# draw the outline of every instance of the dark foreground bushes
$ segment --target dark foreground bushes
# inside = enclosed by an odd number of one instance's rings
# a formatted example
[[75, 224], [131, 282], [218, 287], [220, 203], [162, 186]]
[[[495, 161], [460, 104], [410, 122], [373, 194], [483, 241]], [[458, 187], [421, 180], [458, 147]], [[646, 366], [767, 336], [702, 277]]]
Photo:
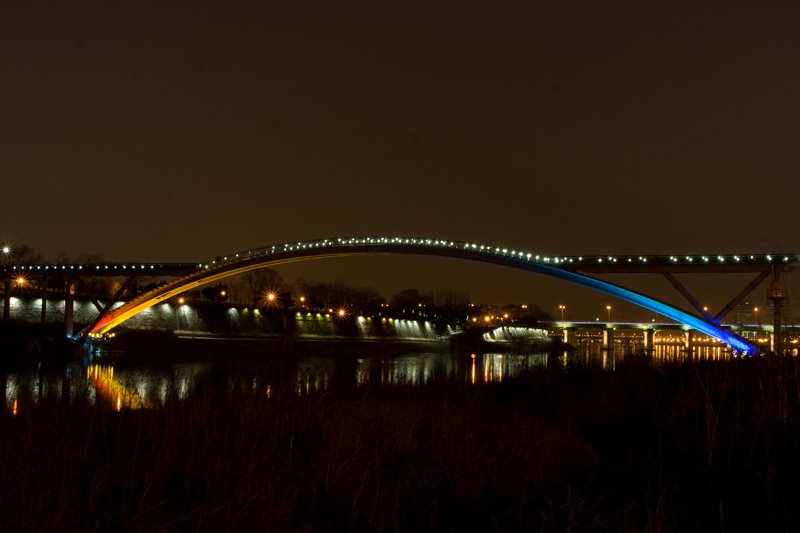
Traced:
[[299, 397], [293, 383], [249, 394], [220, 393], [215, 387], [189, 400], [171, 402], [163, 409], [115, 413], [111, 409], [41, 404], [16, 416], [6, 411], [0, 418], [0, 530], [184, 530], [223, 529], [276, 531], [378, 530], [623, 531], [798, 530], [800, 519], [794, 504], [800, 501], [800, 367], [795, 360], [758, 360], [677, 366], [619, 365], [615, 372], [541, 370], [517, 381], [481, 387], [435, 383], [421, 388], [364, 389], [352, 388]]

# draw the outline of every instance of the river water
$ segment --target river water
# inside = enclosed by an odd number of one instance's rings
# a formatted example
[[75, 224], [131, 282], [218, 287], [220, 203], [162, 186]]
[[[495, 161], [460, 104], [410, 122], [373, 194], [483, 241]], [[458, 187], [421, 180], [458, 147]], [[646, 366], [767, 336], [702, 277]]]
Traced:
[[[69, 364], [57, 370], [4, 373], [0, 374], [0, 400], [13, 416], [40, 404], [82, 405], [92, 407], [108, 407], [121, 410], [163, 407], [167, 402], [187, 400], [196, 394], [206, 393], [211, 389], [218, 393], [242, 396], [269, 396], [287, 387], [300, 396], [347, 388], [372, 387], [416, 387], [442, 383], [459, 383], [471, 388], [494, 384], [498, 386], [540, 369], [557, 368], [569, 373], [571, 369], [591, 367], [604, 371], [613, 371], [619, 362], [634, 355], [623, 350], [607, 351], [596, 345], [588, 345], [571, 352], [514, 354], [510, 353], [457, 353], [421, 350], [412, 353], [357, 356], [348, 354], [320, 355], [254, 357], [250, 354], [226, 353], [223, 345], [218, 356], [197, 361], [186, 360], [130, 365], [123, 358], [114, 363], [83, 362]], [[651, 359], [654, 364], [681, 362], [687, 357], [680, 345], [658, 345]], [[730, 356], [719, 347], [696, 347], [694, 359], [719, 360]]]

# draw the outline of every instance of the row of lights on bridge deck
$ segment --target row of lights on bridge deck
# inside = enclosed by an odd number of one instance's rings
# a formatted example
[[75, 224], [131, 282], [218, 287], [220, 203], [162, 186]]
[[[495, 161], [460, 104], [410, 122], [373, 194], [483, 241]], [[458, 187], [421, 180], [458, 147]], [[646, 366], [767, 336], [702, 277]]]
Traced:
[[[76, 270], [90, 269], [93, 265], [95, 270], [125, 270], [129, 269], [134, 270], [155, 270], [157, 265], [153, 264], [56, 264], [52, 264], [40, 265], [13, 265], [12, 270], [35, 270], [39, 271], [43, 270], [47, 271], [51, 270], [56, 271]], [[6, 262], [12, 254], [12, 248], [8, 245], [4, 245], [1, 249]], [[160, 270], [163, 265], [159, 265]]]
[[[220, 258], [221, 263], [238, 259], [243, 253], [249, 256], [267, 255], [273, 253], [301, 250], [315, 248], [348, 245], [384, 245], [388, 244], [399, 245], [424, 246], [454, 248], [461, 248], [498, 253], [525, 258], [529, 260], [533, 258], [538, 261], [560, 263], [567, 262], [574, 263], [574, 258], [557, 258], [544, 257], [530, 253], [520, 252], [504, 248], [445, 240], [390, 237], [370, 237], [368, 238], [338, 238], [335, 242], [327, 239], [320, 241], [289, 243], [238, 253], [232, 256], [227, 256]], [[217, 264], [217, 258], [208, 263], [197, 266], [207, 269]]]
[[58, 265], [52, 264], [54, 265], [16, 265], [12, 268], [23, 270], [52, 270], [56, 271], [61, 270], [83, 270], [85, 266], [89, 270], [93, 265], [95, 270], [125, 270], [129, 269], [134, 270], [138, 269], [141, 270], [155, 270], [156, 265], [129, 265], [125, 264], [121, 265], [115, 264], [91, 265], [83, 265], [67, 264]]
[[[467, 250], [506, 255], [536, 262], [551, 263], [556, 265], [582, 263], [585, 257], [551, 257], [489, 245], [473, 243], [465, 243], [447, 240], [392, 237], [368, 237], [366, 238], [339, 238], [334, 241], [329, 239], [318, 241], [288, 243], [238, 253], [219, 259], [223, 262], [238, 260], [243, 254], [249, 256], [267, 255], [272, 253], [347, 245], [402, 245], [453, 248], [462, 248]], [[751, 255], [744, 257], [737, 255], [727, 256], [717, 255], [715, 259], [717, 263], [724, 263], [729, 260], [738, 263], [749, 259], [750, 262], [765, 261], [771, 264], [774, 260], [772, 255], [757, 256]], [[616, 264], [620, 259], [628, 263], [648, 263], [648, 256], [622, 257], [608, 256], [595, 258], [596, 263], [610, 262]], [[713, 261], [710, 256], [686, 256], [682, 259], [673, 255], [668, 258], [672, 264], [701, 262], [707, 264]], [[155, 270], [155, 265], [95, 265], [95, 270], [122, 269], [146, 269]], [[208, 269], [219, 262], [215, 259], [207, 263], [199, 263], [196, 267]], [[51, 266], [55, 270], [66, 270], [68, 265], [47, 265], [44, 270], [49, 270]], [[3, 254], [8, 257], [13, 250], [6, 244], [2, 249]], [[76, 266], [80, 270], [93, 265], [69, 265], [70, 270], [74, 270]], [[782, 261], [787, 264], [790, 260], [790, 256], [783, 256]], [[41, 270], [41, 265], [36, 265], [37, 270]]]
[[[551, 263], [556, 265], [582, 263], [585, 257], [551, 257], [483, 244], [445, 240], [392, 237], [367, 237], [363, 238], [342, 238], [314, 241], [278, 244], [255, 250], [251, 250], [220, 258], [221, 262], [239, 259], [242, 255], [255, 256], [318, 248], [358, 245], [362, 246], [379, 245], [395, 245], [426, 246], [443, 248], [462, 248], [466, 250], [505, 255], [536, 262]], [[744, 260], [774, 262], [773, 255], [758, 256], [752, 255], [744, 257], [738, 255], [717, 255], [715, 259], [719, 264], [728, 261], [739, 263]], [[585, 259], [601, 264], [605, 262], [617, 263], [621, 260], [628, 263], [648, 263], [648, 256], [626, 257], [606, 256]], [[668, 256], [668, 260], [674, 264], [683, 262], [692, 263], [696, 260], [707, 264], [712, 261], [711, 256], [686, 256], [682, 259], [678, 256]], [[217, 264], [218, 258], [206, 263], [200, 263], [197, 267], [208, 268]], [[784, 256], [781, 260], [787, 264], [790, 260], [790, 256]], [[664, 258], [664, 256], [657, 256], [652, 259]]]
[[433, 239], [426, 239], [391, 237], [368, 237], [364, 238], [338, 238], [334, 241], [330, 239], [323, 240], [280, 244], [239, 253], [212, 260], [206, 264], [201, 263], [197, 266], [206, 269], [220, 261], [224, 262], [236, 260], [242, 255], [253, 256], [268, 255], [274, 253], [278, 253], [325, 247], [348, 245], [384, 245], [388, 244], [423, 245], [446, 247], [456, 247], [459, 243], [452, 241]]
[[[221, 258], [222, 262], [239, 259], [243, 254], [249, 256], [325, 247], [347, 245], [383, 245], [387, 244], [455, 248], [462, 247], [467, 250], [498, 254], [539, 262], [557, 264], [571, 264], [584, 262], [584, 257], [551, 257], [489, 245], [443, 240], [389, 237], [379, 238], [356, 238], [318, 241], [290, 243], [235, 254]], [[595, 258], [596, 262], [601, 264], [605, 262], [617, 263], [620, 259], [628, 263], [648, 263], [648, 256], [622, 257], [608, 256]], [[707, 264], [713, 261], [710, 256], [686, 256], [682, 259], [673, 255], [667, 259], [674, 264], [684, 262], [693, 264], [695, 260]], [[155, 265], [94, 265], [96, 270], [119, 269], [146, 269], [155, 270]], [[729, 260], [739, 264], [743, 259], [740, 255], [727, 256], [719, 255], [715, 257], [717, 263], [724, 263]], [[770, 263], [774, 261], [773, 255], [756, 256], [751, 255], [746, 257], [750, 262], [763, 260]], [[47, 265], [44, 270], [55, 269], [66, 270], [68, 265]], [[206, 269], [217, 263], [217, 258], [205, 264], [201, 263], [196, 266]], [[13, 250], [8, 246], [4, 246], [1, 250], [7, 258]], [[69, 269], [83, 269], [92, 265], [69, 265]], [[790, 256], [783, 256], [782, 261], [787, 264], [790, 260]], [[37, 269], [41, 270], [41, 265], [36, 265]]]

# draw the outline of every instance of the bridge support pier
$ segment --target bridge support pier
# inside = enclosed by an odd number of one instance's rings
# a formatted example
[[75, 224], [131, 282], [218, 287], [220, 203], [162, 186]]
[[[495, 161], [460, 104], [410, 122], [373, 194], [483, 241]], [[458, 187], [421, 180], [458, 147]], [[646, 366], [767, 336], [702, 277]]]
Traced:
[[603, 350], [608, 350], [613, 349], [614, 334], [614, 330], [612, 328], [608, 328], [603, 330], [603, 347], [602, 345]]
[[67, 281], [67, 292], [65, 300], [64, 323], [65, 338], [72, 339], [74, 334], [74, 299], [75, 287], [74, 283]]
[[47, 281], [45, 278], [42, 282], [41, 291], [42, 289], [41, 296], [41, 313], [40, 322], [43, 327], [46, 322], [47, 312]]
[[645, 329], [643, 333], [643, 346], [646, 351], [653, 351], [655, 347], [654, 346], [654, 338], [655, 330], [651, 329]]
[[4, 294], [3, 317], [3, 321], [8, 321], [10, 318], [11, 286], [11, 278], [7, 276], [4, 280]]
[[564, 328], [562, 331], [563, 335], [562, 339], [565, 344], [572, 344], [574, 340], [574, 330], [568, 328]]
[[782, 355], [783, 351], [782, 332], [782, 306], [783, 302], [786, 298], [781, 277], [781, 267], [775, 266], [772, 271], [772, 278], [769, 289], [768, 298], [773, 304], [773, 330], [771, 346], [771, 351], [777, 355]]
[[684, 349], [689, 359], [693, 356], [693, 330], [686, 330], [684, 337], [685, 337], [684, 342]]

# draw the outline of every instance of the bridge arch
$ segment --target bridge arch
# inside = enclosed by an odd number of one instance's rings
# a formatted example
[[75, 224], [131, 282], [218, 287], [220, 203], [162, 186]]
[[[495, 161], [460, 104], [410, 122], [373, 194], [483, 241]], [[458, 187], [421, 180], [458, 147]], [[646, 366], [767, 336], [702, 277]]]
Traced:
[[648, 309], [726, 343], [741, 354], [756, 354], [758, 349], [747, 341], [715, 324], [651, 297], [599, 279], [575, 272], [557, 258], [544, 257], [527, 252], [482, 244], [448, 240], [401, 237], [355, 237], [316, 240], [274, 245], [221, 257], [197, 265], [197, 270], [145, 293], [99, 317], [88, 329], [90, 334], [103, 334], [151, 306], [174, 297], [186, 291], [232, 276], [253, 270], [295, 262], [341, 256], [387, 254], [406, 254], [447, 257], [500, 265], [532, 272], [563, 280], [598, 291]]

